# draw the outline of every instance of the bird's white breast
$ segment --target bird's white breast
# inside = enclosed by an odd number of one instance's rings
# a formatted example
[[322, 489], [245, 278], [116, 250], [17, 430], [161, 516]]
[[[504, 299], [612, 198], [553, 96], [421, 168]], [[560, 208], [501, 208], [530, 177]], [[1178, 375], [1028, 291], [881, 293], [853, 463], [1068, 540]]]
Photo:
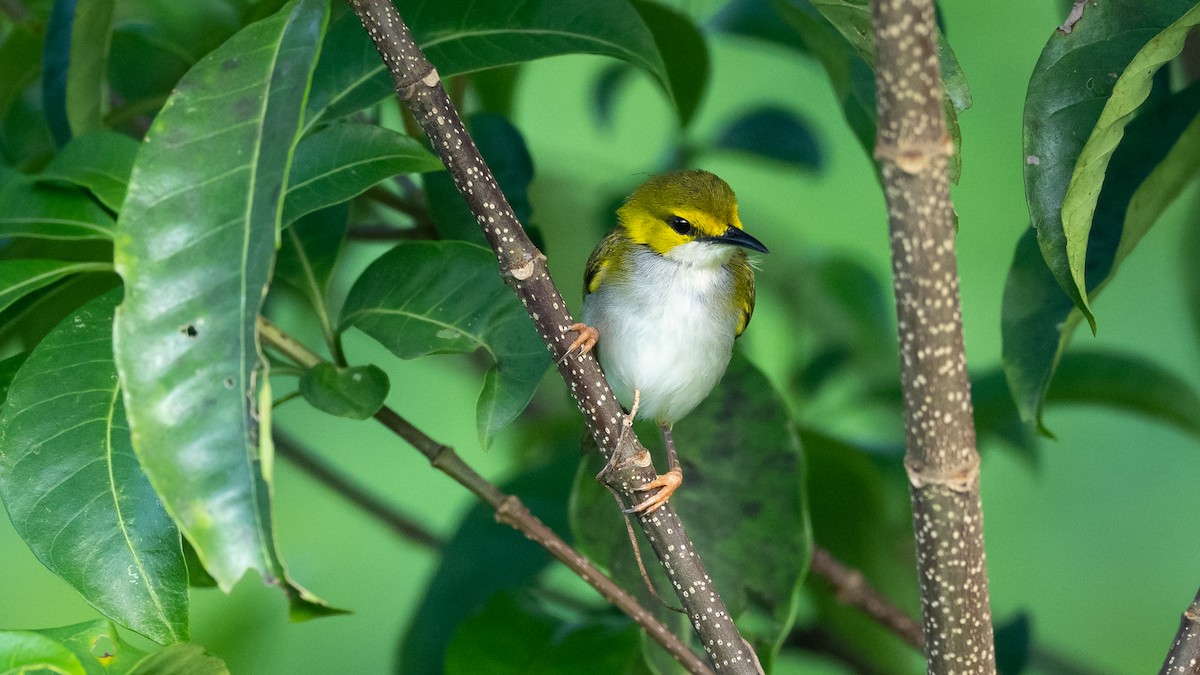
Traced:
[[[599, 330], [598, 348], [602, 367], [620, 402], [628, 409], [632, 402], [634, 388], [640, 391], [639, 417], [673, 424], [701, 402], [721, 378], [730, 358], [738, 318], [732, 310], [732, 273], [722, 265], [697, 265], [660, 256], [640, 247], [630, 255], [629, 268], [604, 279], [599, 287], [584, 300], [583, 321]], [[709, 251], [694, 251], [694, 255], [707, 256]]]

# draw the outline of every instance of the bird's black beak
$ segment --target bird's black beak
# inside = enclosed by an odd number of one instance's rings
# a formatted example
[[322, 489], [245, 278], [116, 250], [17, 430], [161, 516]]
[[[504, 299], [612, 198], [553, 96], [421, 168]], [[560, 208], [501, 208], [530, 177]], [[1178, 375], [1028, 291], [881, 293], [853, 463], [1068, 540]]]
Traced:
[[729, 226], [721, 236], [713, 237], [712, 241], [739, 246], [763, 253], [769, 253], [768, 249], [760, 242], [755, 238], [737, 227]]

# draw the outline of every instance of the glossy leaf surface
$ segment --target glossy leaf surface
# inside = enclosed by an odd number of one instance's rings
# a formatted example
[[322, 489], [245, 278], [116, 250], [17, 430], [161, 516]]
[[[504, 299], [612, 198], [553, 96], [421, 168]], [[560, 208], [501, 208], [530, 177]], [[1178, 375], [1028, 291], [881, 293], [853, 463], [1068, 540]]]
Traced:
[[15, 377], [0, 416], [0, 492], [15, 528], [41, 562], [105, 615], [163, 644], [185, 639], [188, 631], [187, 577], [177, 531], [143, 473], [132, 448], [112, 355], [112, 315], [121, 294], [117, 289], [93, 301], [61, 323], [33, 351]]
[[116, 243], [115, 263], [126, 284], [126, 297], [116, 316], [115, 345], [136, 451], [151, 482], [210, 573], [226, 591], [251, 568], [271, 582], [284, 578], [274, 552], [270, 529], [268, 488], [259, 469], [260, 414], [255, 408], [263, 378], [255, 324], [273, 260], [292, 151], [298, 135], [310, 74], [316, 62], [328, 6], [319, 0], [296, 0], [271, 18], [250, 25], [192, 67], [155, 120], [133, 169]]
[[371, 336], [401, 358], [414, 358], [431, 354], [468, 353], [483, 349], [494, 364], [487, 373], [477, 407], [477, 426], [481, 445], [488, 448], [495, 434], [524, 410], [549, 362], [548, 354], [519, 300], [501, 281], [491, 251], [465, 242], [404, 242], [374, 261], [353, 285], [343, 308], [342, 328], [355, 327]]
[[383, 406], [389, 387], [389, 381], [385, 372], [373, 365], [339, 368], [331, 363], [321, 363], [306, 371], [300, 380], [300, 391], [306, 400], [316, 408], [332, 415], [361, 420], [370, 418]]
[[300, 217], [319, 209], [346, 201], [362, 193], [379, 182], [399, 174], [432, 172], [444, 169], [440, 161], [413, 138], [373, 125], [340, 123], [331, 125], [303, 139], [297, 147], [284, 208], [283, 224], [290, 224]]
[[[1123, 141], [1109, 161], [1106, 183], [1100, 194], [1090, 232], [1086, 276], [1090, 295], [1094, 298], [1112, 278], [1122, 262], [1194, 175], [1200, 164], [1200, 84], [1165, 97], [1145, 109], [1126, 129]], [[1059, 288], [1059, 282], [1048, 266], [1034, 230], [1028, 230], [1018, 244], [1005, 286], [1002, 316], [1003, 358], [1005, 371], [1022, 419], [1040, 421], [1042, 404], [1057, 364], [1084, 315]]]
[[1068, 247], [1076, 247], [1075, 265], [1083, 265], [1088, 242], [1069, 243], [1063, 220], [1067, 192], [1081, 154], [1114, 91], [1118, 78], [1148, 42], [1195, 5], [1188, 0], [1166, 0], [1147, 4], [1136, 0], [1117, 0], [1087, 6], [1083, 17], [1069, 34], [1054, 30], [1030, 78], [1023, 119], [1026, 197], [1041, 253], [1057, 282], [1091, 322], [1084, 286], [1086, 271], [1080, 270], [1078, 277], [1072, 272]]

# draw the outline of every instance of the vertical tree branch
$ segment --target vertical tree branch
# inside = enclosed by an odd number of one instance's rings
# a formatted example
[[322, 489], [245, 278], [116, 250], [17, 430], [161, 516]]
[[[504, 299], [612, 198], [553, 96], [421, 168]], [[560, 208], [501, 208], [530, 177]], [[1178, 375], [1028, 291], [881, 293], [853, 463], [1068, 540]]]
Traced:
[[[616, 463], [616, 470], [605, 472], [604, 482], [624, 496], [628, 503], [640, 501], [635, 489], [656, 477], [648, 454], [634, 434], [623, 425], [624, 415], [593, 356], [563, 358], [571, 339], [566, 330], [573, 322], [561, 296], [548, 274], [544, 257], [528, 238], [464, 126], [437, 73], [412, 38], [409, 29], [389, 0], [348, 0], [392, 75], [399, 96], [405, 101], [477, 219], [498, 261], [501, 274], [521, 300], [546, 344], [584, 417], [589, 430], [607, 461], [614, 453], [639, 460]], [[738, 632], [673, 507], [669, 505], [637, 519], [667, 573], [714, 668], [739, 674], [762, 672], [755, 654]]]
[[944, 122], [934, 9], [931, 0], [873, 0], [878, 108], [878, 133], [875, 154], [880, 163], [887, 202], [899, 336], [906, 430], [906, 465], [912, 503], [927, 666], [930, 673], [995, 673], [994, 650], [983, 539], [979, 468], [964, 348], [947, 164], [953, 148]]
[[1200, 593], [1199, 591], [1190, 606], [1183, 612], [1177, 634], [1160, 671], [1160, 675], [1200, 675]]

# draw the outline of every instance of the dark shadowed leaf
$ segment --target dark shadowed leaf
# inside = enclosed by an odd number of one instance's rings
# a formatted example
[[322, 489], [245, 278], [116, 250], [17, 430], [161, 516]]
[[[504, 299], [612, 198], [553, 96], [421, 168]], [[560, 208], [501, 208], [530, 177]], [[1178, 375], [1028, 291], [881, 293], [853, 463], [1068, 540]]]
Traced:
[[[551, 0], [518, 0], [504, 3], [476, 2], [469, 0], [401, 0], [396, 7], [442, 78], [568, 53], [602, 54], [623, 60], [647, 71], [671, 93], [673, 84], [648, 27], [627, 0], [599, 0], [580, 5]], [[333, 26], [314, 83], [306, 127], [360, 110], [394, 95], [393, 83], [379, 56], [354, 15], [349, 12]], [[673, 100], [687, 96], [675, 91]]]
[[[532, 584], [553, 560], [545, 551], [511, 528], [497, 524], [493, 510], [484, 504], [475, 504], [466, 514], [452, 537], [442, 548], [441, 562], [431, 579], [410, 626], [403, 637], [398, 670], [409, 675], [440, 675], [446, 671], [446, 648], [462, 623], [478, 611], [499, 591], [524, 588]], [[529, 470], [500, 486], [505, 493], [517, 495], [531, 512], [555, 532], [564, 533], [567, 529], [566, 505], [577, 460], [571, 453], [559, 452], [553, 463]], [[579, 442], [576, 429], [574, 434], [556, 437], [556, 448]]]
[[342, 330], [352, 326], [368, 334], [401, 358], [414, 358], [431, 354], [467, 353], [483, 349], [495, 364], [487, 373], [477, 407], [477, 425], [481, 446], [488, 447], [497, 432], [514, 419], [528, 403], [549, 362], [549, 356], [519, 300], [500, 279], [491, 251], [465, 242], [404, 242], [374, 261], [353, 285], [343, 308]]
[[593, 104], [596, 117], [599, 124], [606, 127], [611, 125], [618, 94], [632, 73], [632, 69], [623, 64], [613, 63], [602, 70], [595, 83], [593, 93]]
[[1028, 613], [1022, 612], [1010, 620], [997, 626], [994, 639], [995, 643], [996, 664], [998, 675], [1019, 675], [1026, 671], [1030, 661], [1032, 645], [1032, 621]]
[[[674, 433], [685, 482], [672, 499], [728, 608], [768, 669], [794, 619], [800, 584], [806, 572], [812, 544], [805, 498], [802, 453], [784, 401], [775, 392], [763, 374], [736, 352], [721, 382], [705, 402], [675, 426]], [[622, 586], [636, 594], [670, 626], [681, 616], [662, 607], [644, 588], [621, 517], [610, 493], [593, 479], [601, 464], [596, 452], [577, 475], [572, 511], [572, 528], [581, 551], [607, 569]], [[641, 547], [659, 592], [674, 598], [658, 564], [650, 565], [651, 551], [644, 542]], [[655, 646], [650, 654], [657, 661], [662, 650]]]
[[0, 202], [4, 207], [0, 214], [0, 237], [25, 237], [51, 239], [111, 239], [114, 225], [113, 217], [99, 204], [81, 190], [66, 186], [38, 185], [31, 179], [5, 180], [0, 186]]
[[[468, 124], [473, 138], [520, 222], [528, 229], [531, 223], [532, 208], [527, 191], [535, 173], [533, 163], [521, 132], [507, 120], [496, 114], [483, 113], [470, 116]], [[446, 239], [459, 239], [485, 245], [486, 241], [475, 217], [457, 190], [448, 173], [438, 172], [424, 177], [430, 213], [440, 236]]]
[[28, 86], [35, 81], [40, 71], [42, 46], [43, 27], [28, 20], [12, 27], [0, 43], [0, 119], [6, 115], [13, 103]]
[[250, 569], [285, 587], [296, 617], [313, 610], [304, 591], [288, 582], [274, 549], [268, 484], [258, 460], [271, 452], [258, 424], [270, 420], [260, 404], [266, 390], [255, 324], [273, 260], [292, 150], [298, 136], [310, 74], [316, 61], [329, 5], [319, 0], [295, 0], [273, 17], [250, 25], [198, 62], [180, 82], [152, 126], [134, 165], [116, 242], [115, 261], [126, 285], [126, 296], [116, 315], [115, 346], [136, 451], [152, 484], [209, 571], [226, 592]]
[[630, 0], [653, 36], [654, 42], [665, 66], [668, 90], [672, 94], [681, 125], [685, 127], [690, 123], [699, 107], [707, 90], [709, 74], [709, 57], [707, 43], [703, 35], [687, 14], [651, 0]]
[[105, 615], [163, 644], [187, 639], [188, 624], [187, 574], [179, 545], [179, 535], [134, 457], [112, 355], [112, 313], [122, 293], [117, 289], [93, 301], [61, 323], [34, 349], [13, 381], [0, 417], [0, 491], [15, 528], [41, 562]]
[[389, 381], [385, 372], [375, 365], [357, 366], [340, 368], [331, 363], [321, 363], [306, 371], [300, 380], [299, 389], [307, 401], [316, 408], [330, 414], [360, 420], [370, 418], [382, 407], [389, 389]]
[[639, 657], [639, 630], [631, 622], [616, 616], [580, 622], [568, 622], [551, 614], [531, 599], [509, 593], [501, 593], [492, 598], [479, 613], [465, 622], [452, 639], [446, 654], [445, 673], [449, 675], [474, 675], [480, 673], [535, 675], [606, 675], [625, 672]]
[[45, 30], [43, 45], [41, 91], [45, 119], [56, 145], [61, 146], [71, 139], [71, 131], [67, 113], [67, 92], [71, 45], [71, 37], [76, 8], [76, 0], [54, 0]]
[[[1023, 124], [1026, 197], [1040, 250], [1059, 285], [1092, 322], [1084, 288], [1087, 274], [1083, 269], [1087, 241], [1073, 243], [1063, 225], [1064, 201], [1080, 156], [1114, 90], [1119, 75], [1124, 72], [1139, 51], [1153, 38], [1195, 5], [1187, 0], [1165, 0], [1153, 3], [1121, 0], [1092, 4], [1070, 34], [1055, 29], [1039, 59], [1027, 90]], [[1077, 247], [1073, 260], [1080, 270], [1074, 275], [1067, 248]], [[1126, 90], [1117, 106], [1126, 107], [1132, 100]], [[1102, 175], [1094, 175], [1091, 188], [1098, 191]], [[1120, 136], [1102, 133], [1110, 144], [1120, 140]], [[1101, 155], [1113, 151], [1108, 146]]]
[[1021, 419], [1002, 368], [997, 367], [971, 377], [971, 390], [976, 430], [982, 446], [989, 437], [995, 437], [1008, 442], [1018, 451], [1018, 455], [1035, 466], [1039, 463], [1037, 440], [1032, 426]]
[[323, 307], [326, 288], [345, 240], [348, 227], [349, 206], [343, 203], [308, 214], [295, 222], [282, 233], [282, 242], [276, 263], [275, 276], [303, 293], [315, 305], [319, 302]]
[[822, 164], [822, 157], [817, 138], [813, 135], [805, 121], [792, 111], [778, 107], [769, 106], [759, 108], [743, 113], [723, 130], [717, 139], [716, 146], [722, 149], [743, 152], [808, 169], [819, 170]]
[[100, 129], [103, 125], [102, 117], [107, 112], [109, 95], [107, 76], [108, 58], [115, 0], [70, 0], [76, 5], [71, 33], [69, 65], [66, 86], [66, 113], [72, 135], [76, 136]]
[[51, 260], [19, 259], [15, 260], [0, 260], [0, 312], [21, 298], [40, 288], [47, 286], [69, 275], [83, 272], [108, 270], [112, 267], [107, 263], [72, 262]]
[[1, 410], [7, 398], [8, 391], [12, 381], [18, 371], [28, 357], [30, 352], [22, 352], [0, 361], [0, 410]]
[[804, 53], [808, 51], [807, 45], [796, 31], [790, 29], [786, 23], [782, 22], [770, 3], [759, 0], [731, 0], [707, 23], [709, 27], [720, 32], [757, 39], [776, 44]]
[[[1085, 267], [1089, 235], [1109, 161], [1121, 140], [1126, 127], [1140, 107], [1146, 104], [1156, 75], [1161, 67], [1175, 58], [1183, 49], [1184, 40], [1195, 25], [1200, 24], [1200, 7], [1194, 7], [1156, 36], [1152, 37], [1132, 59], [1116, 83], [1090, 136], [1080, 152], [1065, 195], [1061, 214], [1069, 270], [1078, 295], [1086, 304]], [[1082, 310], [1087, 313], [1091, 310], [1085, 305]]]
[[286, 225], [313, 211], [349, 200], [383, 180], [400, 174], [434, 172], [443, 169], [441, 161], [413, 138], [374, 125], [342, 123], [331, 125], [303, 139], [297, 147], [291, 173], [282, 223]]
[[36, 179], [40, 181], [56, 181], [70, 183], [89, 190], [104, 206], [114, 213], [119, 210], [124, 198], [130, 174], [140, 144], [131, 137], [111, 131], [101, 130], [74, 137], [51, 161]]
[[[1151, 104], [1126, 128], [1123, 141], [1112, 156], [1091, 227], [1086, 274], [1089, 292], [1093, 299], [1113, 277], [1120, 264], [1194, 176], [1200, 162], [1200, 83]], [[1013, 395], [1023, 420], [1041, 422], [1041, 407], [1057, 363], [1083, 316], [1067, 295], [1058, 290], [1060, 285], [1047, 265], [1034, 230], [1028, 230], [1018, 244], [1006, 282], [1002, 314], [1003, 362]]]

